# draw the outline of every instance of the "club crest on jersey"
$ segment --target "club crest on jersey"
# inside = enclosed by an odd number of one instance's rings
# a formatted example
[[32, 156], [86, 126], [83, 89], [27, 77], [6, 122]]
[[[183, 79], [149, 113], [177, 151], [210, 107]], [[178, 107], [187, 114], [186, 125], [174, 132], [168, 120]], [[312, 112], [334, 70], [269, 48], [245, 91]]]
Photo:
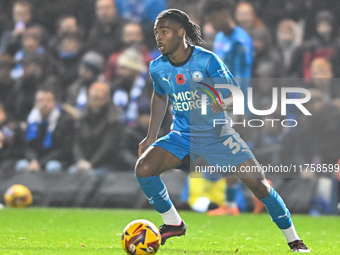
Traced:
[[186, 82], [186, 81], [183, 74], [180, 73], [176, 75], [176, 80], [177, 84], [182, 85]]
[[192, 78], [194, 82], [200, 82], [203, 78], [203, 74], [199, 71], [194, 71], [192, 74]]

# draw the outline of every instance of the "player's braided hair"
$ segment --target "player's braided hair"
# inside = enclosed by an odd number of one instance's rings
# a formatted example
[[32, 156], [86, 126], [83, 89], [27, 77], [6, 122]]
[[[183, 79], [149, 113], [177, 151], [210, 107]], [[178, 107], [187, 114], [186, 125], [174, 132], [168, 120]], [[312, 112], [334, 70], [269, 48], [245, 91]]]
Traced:
[[176, 9], [169, 9], [163, 11], [157, 16], [156, 20], [163, 19], [171, 19], [178, 22], [182, 25], [186, 32], [186, 40], [190, 43], [194, 44], [198, 44], [205, 43], [201, 36], [201, 31], [200, 26], [199, 26], [192, 21], [186, 13], [180, 10]]

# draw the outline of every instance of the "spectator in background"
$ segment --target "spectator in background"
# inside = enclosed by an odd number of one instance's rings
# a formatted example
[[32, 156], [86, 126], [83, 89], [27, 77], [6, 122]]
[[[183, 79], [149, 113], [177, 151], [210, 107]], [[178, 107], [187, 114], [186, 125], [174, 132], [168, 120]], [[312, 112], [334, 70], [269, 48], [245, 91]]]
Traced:
[[42, 27], [38, 26], [33, 26], [27, 29], [26, 29], [23, 35], [22, 40], [22, 45], [21, 49], [17, 52], [16, 53], [14, 57], [16, 64], [12, 72], [12, 76], [15, 80], [19, 78], [23, 75], [24, 71], [22, 63], [23, 60], [28, 53], [35, 53], [40, 55], [47, 54], [45, 48], [42, 44], [43, 38], [43, 31]]
[[26, 28], [32, 25], [31, 18], [32, 20], [32, 7], [29, 1], [23, 0], [19, 0], [14, 2], [12, 11], [12, 15], [13, 21], [4, 32], [1, 38], [0, 47], [0, 56], [6, 52], [12, 55], [20, 49], [21, 42], [21, 38]]
[[44, 169], [49, 172], [59, 172], [69, 166], [72, 161], [72, 148], [74, 133], [74, 118], [58, 106], [56, 99], [57, 98], [51, 84], [45, 84], [45, 86], [38, 89], [35, 100], [35, 106], [31, 111], [27, 120], [26, 139], [27, 147], [25, 153], [25, 159], [19, 160], [16, 166], [17, 171], [39, 171]]
[[292, 20], [284, 20], [279, 23], [277, 33], [277, 52], [281, 61], [279, 61], [278, 74], [279, 77], [303, 77], [303, 56], [304, 52], [301, 46], [302, 42], [302, 31], [298, 24]]
[[74, 107], [80, 111], [84, 108], [87, 102], [87, 98], [88, 90], [92, 83], [98, 80], [100, 74], [102, 74], [104, 69], [104, 57], [100, 54], [94, 51], [90, 51], [85, 54], [82, 59], [78, 68], [78, 77], [76, 81], [68, 88], [67, 98], [66, 103]]
[[70, 172], [88, 172], [95, 175], [100, 175], [102, 176], [117, 169], [119, 158], [119, 143], [122, 126], [119, 120], [119, 115], [117, 110], [111, 102], [110, 97], [110, 89], [108, 84], [96, 82], [89, 88], [89, 99], [84, 110], [81, 115], [76, 131], [75, 145], [73, 150], [74, 152], [75, 164], [70, 168]]
[[78, 33], [81, 31], [78, 27], [77, 19], [73, 16], [62, 16], [57, 20], [56, 25], [56, 32], [55, 37], [52, 38], [49, 43], [49, 47], [54, 55], [58, 55], [58, 46], [60, 43], [60, 38], [61, 38], [66, 34], [71, 34]]
[[119, 51], [121, 47], [121, 34], [122, 20], [118, 15], [114, 0], [96, 0], [96, 22], [92, 28], [88, 40], [88, 49], [98, 51], [106, 57], [115, 52]]
[[24, 143], [24, 131], [20, 124], [16, 122], [11, 121], [5, 109], [0, 102], [0, 176], [1, 172], [6, 175], [12, 173], [16, 162], [23, 157], [25, 141]]
[[65, 100], [67, 95], [66, 94], [68, 87], [77, 79], [79, 63], [81, 59], [82, 55], [82, 44], [80, 35], [76, 33], [67, 33], [62, 35], [59, 39], [58, 48], [58, 54], [57, 59], [58, 63], [57, 68], [57, 74], [60, 79], [62, 87], [62, 99]]
[[114, 90], [113, 97], [113, 103], [119, 108], [121, 115], [120, 117], [121, 121], [131, 126], [135, 126], [138, 116], [138, 100], [142, 92], [146, 82], [146, 70], [145, 61], [141, 52], [135, 48], [132, 47], [127, 49], [122, 53], [118, 59], [118, 76], [116, 80], [114, 80], [113, 85]]
[[306, 42], [306, 51], [303, 60], [304, 76], [307, 80], [311, 78], [311, 64], [314, 58], [321, 57], [325, 58], [329, 60], [335, 53], [336, 46], [335, 33], [336, 28], [335, 25], [335, 19], [332, 13], [326, 11], [322, 11], [317, 14], [316, 19], [316, 29], [317, 35], [313, 38]]
[[152, 59], [150, 53], [144, 44], [143, 37], [143, 33], [141, 25], [137, 23], [131, 22], [124, 25], [122, 34], [123, 44], [123, 49], [119, 53], [115, 53], [111, 55], [106, 65], [105, 70], [105, 80], [112, 82], [117, 74], [117, 65], [118, 59], [124, 50], [130, 47], [134, 47], [138, 49], [143, 55], [144, 60], [147, 67]]
[[[270, 78], [277, 77], [279, 72], [278, 67], [280, 60], [278, 53], [275, 50], [271, 43], [269, 31], [264, 28], [260, 28], [262, 29], [258, 29], [252, 33], [252, 37], [254, 49], [254, 61], [252, 69], [252, 78], [256, 78], [260, 77], [263, 72], [264, 67], [270, 67]], [[270, 65], [265, 65], [268, 64]]]
[[340, 11], [340, 3], [339, 1], [329, 0], [321, 0], [323, 1], [315, 0], [310, 0], [306, 1], [306, 7], [307, 9], [305, 13], [305, 25], [306, 23], [304, 30], [305, 37], [306, 39], [310, 39], [311, 37], [315, 36], [316, 31], [315, 30], [316, 25], [315, 24], [315, 19], [316, 15], [321, 11], [319, 10], [326, 10], [330, 11], [334, 13], [339, 13]]
[[329, 103], [333, 100], [340, 97], [340, 88], [337, 80], [333, 78], [333, 74], [331, 62], [324, 58], [316, 58], [312, 61], [311, 66], [311, 82], [309, 85], [310, 88], [316, 88], [320, 90], [323, 94], [324, 96], [325, 102]]
[[256, 15], [254, 8], [252, 4], [248, 2], [242, 2], [237, 5], [235, 12], [235, 17], [236, 21], [240, 27], [241, 27], [251, 36], [256, 30], [261, 29], [266, 29], [266, 28], [264, 24]]
[[68, 15], [77, 13], [81, 4], [83, 4], [84, 0], [60, 0], [56, 1], [36, 0], [29, 0], [34, 8], [34, 21], [35, 21], [47, 29], [51, 34], [55, 34], [55, 21], [62, 15]]
[[8, 54], [0, 56], [0, 103], [2, 103], [5, 109], [8, 109], [10, 104], [13, 99], [13, 98], [9, 97], [12, 95], [14, 88], [14, 81], [11, 76], [11, 71], [14, 66], [14, 62], [12, 57]]
[[216, 34], [216, 32], [214, 28], [213, 27], [210, 22], [205, 22], [207, 23], [202, 24], [202, 36], [204, 39], [206, 43], [204, 47], [207, 49], [212, 51], [213, 50], [214, 42]]
[[39, 85], [45, 80], [48, 75], [47, 61], [44, 55], [40, 55], [36, 53], [28, 53], [25, 57], [22, 63], [24, 72], [21, 78], [17, 80], [14, 89], [11, 94], [10, 98], [16, 100], [11, 100], [9, 104], [9, 109], [11, 113], [15, 120], [20, 121], [26, 121], [27, 118], [30, 111], [34, 105], [35, 97], [36, 92]]
[[57, 24], [57, 35], [61, 35], [67, 33], [75, 33], [79, 31], [78, 26], [77, 19], [73, 16], [64, 16], [60, 18], [59, 17]]
[[137, 125], [134, 127], [125, 127], [121, 135], [122, 139], [120, 148], [121, 162], [121, 169], [134, 169], [134, 165], [138, 158], [138, 145], [144, 138], [147, 134], [149, 124], [150, 116], [150, 105], [148, 104], [143, 105], [139, 105]]

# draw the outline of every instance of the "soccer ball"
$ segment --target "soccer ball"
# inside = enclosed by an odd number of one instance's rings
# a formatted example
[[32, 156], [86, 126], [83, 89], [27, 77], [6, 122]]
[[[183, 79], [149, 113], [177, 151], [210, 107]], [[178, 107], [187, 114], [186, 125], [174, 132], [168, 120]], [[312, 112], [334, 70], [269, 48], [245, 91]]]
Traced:
[[141, 219], [133, 221], [126, 226], [122, 235], [122, 245], [127, 254], [132, 255], [151, 255], [156, 253], [160, 246], [161, 240], [161, 236], [159, 231], [157, 227], [151, 222], [146, 220]]
[[30, 190], [26, 187], [22, 185], [17, 184], [12, 186], [8, 189], [7, 190], [4, 195], [5, 202], [8, 207], [18, 207], [22, 208], [30, 205], [31, 204], [33, 199]]

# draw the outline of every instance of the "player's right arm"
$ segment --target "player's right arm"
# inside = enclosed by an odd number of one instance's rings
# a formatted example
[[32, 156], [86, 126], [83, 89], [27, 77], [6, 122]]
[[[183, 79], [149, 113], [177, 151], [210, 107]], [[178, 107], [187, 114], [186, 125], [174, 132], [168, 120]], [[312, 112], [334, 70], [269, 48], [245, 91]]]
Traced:
[[138, 150], [139, 157], [143, 154], [150, 145], [157, 140], [158, 133], [165, 114], [167, 108], [168, 102], [168, 95], [166, 94], [162, 95], [158, 93], [158, 92], [154, 90], [151, 101], [151, 110], [149, 126], [147, 135], [142, 141], [139, 145], [139, 152]]

